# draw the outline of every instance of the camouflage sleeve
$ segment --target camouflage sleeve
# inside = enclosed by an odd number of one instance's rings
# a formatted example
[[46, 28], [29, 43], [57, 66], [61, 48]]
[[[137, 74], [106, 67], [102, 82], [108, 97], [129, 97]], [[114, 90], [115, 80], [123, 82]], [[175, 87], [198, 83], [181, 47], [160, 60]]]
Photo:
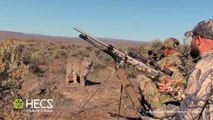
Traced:
[[169, 90], [165, 91], [170, 94], [173, 98], [175, 101], [180, 101], [184, 98], [185, 94], [184, 93], [185, 87], [183, 85], [179, 85], [175, 83], [176, 84], [174, 84], [167, 89]]
[[160, 80], [161, 82], [164, 78], [169, 77], [167, 78], [173, 81], [173, 84], [170, 86], [169, 87], [164, 93], [171, 95], [171, 96], [175, 101], [179, 101], [183, 99], [184, 95], [184, 92], [186, 83], [186, 79], [183, 74], [183, 73], [179, 68], [181, 65], [180, 59], [175, 55], [162, 59], [163, 60], [159, 61], [159, 64], [173, 71], [173, 75], [168, 77], [169, 76], [163, 76]]
[[[176, 114], [174, 118], [175, 120], [186, 119], [195, 120], [200, 118], [202, 113], [207, 105], [208, 101], [210, 98], [213, 92], [213, 79], [212, 81], [213, 73], [213, 68], [211, 68], [202, 72], [204, 70], [196, 68], [192, 73], [189, 78], [186, 90], [185, 91], [185, 98], [181, 103], [181, 105], [179, 110], [177, 114]], [[206, 118], [208, 118], [207, 116]]]

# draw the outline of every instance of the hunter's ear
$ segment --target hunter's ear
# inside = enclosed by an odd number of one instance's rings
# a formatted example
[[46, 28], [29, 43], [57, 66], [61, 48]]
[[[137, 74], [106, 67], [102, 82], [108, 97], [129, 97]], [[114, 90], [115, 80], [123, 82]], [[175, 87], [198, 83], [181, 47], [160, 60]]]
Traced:
[[201, 42], [201, 38], [202, 37], [198, 36], [197, 35], [196, 40], [195, 42], [196, 46], [200, 46], [202, 41]]

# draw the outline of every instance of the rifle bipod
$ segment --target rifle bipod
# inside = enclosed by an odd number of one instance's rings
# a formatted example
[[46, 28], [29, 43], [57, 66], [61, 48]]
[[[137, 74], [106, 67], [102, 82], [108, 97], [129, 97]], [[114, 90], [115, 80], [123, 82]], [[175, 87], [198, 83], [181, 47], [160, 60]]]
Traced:
[[[121, 106], [122, 100], [123, 90], [126, 90], [124, 88], [122, 84], [121, 85], [120, 92], [120, 96], [118, 110], [118, 120], [119, 120], [120, 116]], [[126, 114], [127, 100], [127, 95], [126, 91], [125, 91], [124, 100], [124, 120], [126, 120]]]
[[117, 65], [116, 65], [115, 69], [111, 72], [109, 76], [103, 81], [99, 87], [99, 89], [98, 87], [95, 91], [89, 98], [85, 103], [86, 104], [82, 104], [84, 105], [79, 109], [78, 113], [85, 111], [83, 110], [84, 108], [88, 103], [95, 95], [101, 88], [106, 82], [117, 70], [123, 63], [124, 62], [121, 62]]

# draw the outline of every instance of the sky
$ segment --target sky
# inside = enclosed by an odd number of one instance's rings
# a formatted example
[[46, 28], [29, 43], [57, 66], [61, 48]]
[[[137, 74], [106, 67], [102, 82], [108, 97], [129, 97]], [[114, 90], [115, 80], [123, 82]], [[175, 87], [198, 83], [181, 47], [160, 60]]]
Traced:
[[199, 22], [205, 19], [213, 19], [213, 0], [0, 0], [0, 30], [10, 31], [39, 34], [57, 36], [78, 37], [79, 34], [73, 30], [73, 27], [77, 27], [97, 37], [110, 38], [144, 41], [151, 41], [157, 39], [163, 40], [169, 37], [175, 37], [181, 41], [185, 32], [192, 29]]

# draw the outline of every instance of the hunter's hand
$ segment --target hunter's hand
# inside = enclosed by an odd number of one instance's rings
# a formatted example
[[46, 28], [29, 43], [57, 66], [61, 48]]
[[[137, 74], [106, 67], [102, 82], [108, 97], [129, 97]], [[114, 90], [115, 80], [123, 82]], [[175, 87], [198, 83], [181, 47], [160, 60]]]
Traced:
[[158, 87], [159, 87], [159, 91], [162, 92], [166, 92], [173, 83], [174, 82], [170, 79], [166, 77], [165, 77], [157, 83]]

